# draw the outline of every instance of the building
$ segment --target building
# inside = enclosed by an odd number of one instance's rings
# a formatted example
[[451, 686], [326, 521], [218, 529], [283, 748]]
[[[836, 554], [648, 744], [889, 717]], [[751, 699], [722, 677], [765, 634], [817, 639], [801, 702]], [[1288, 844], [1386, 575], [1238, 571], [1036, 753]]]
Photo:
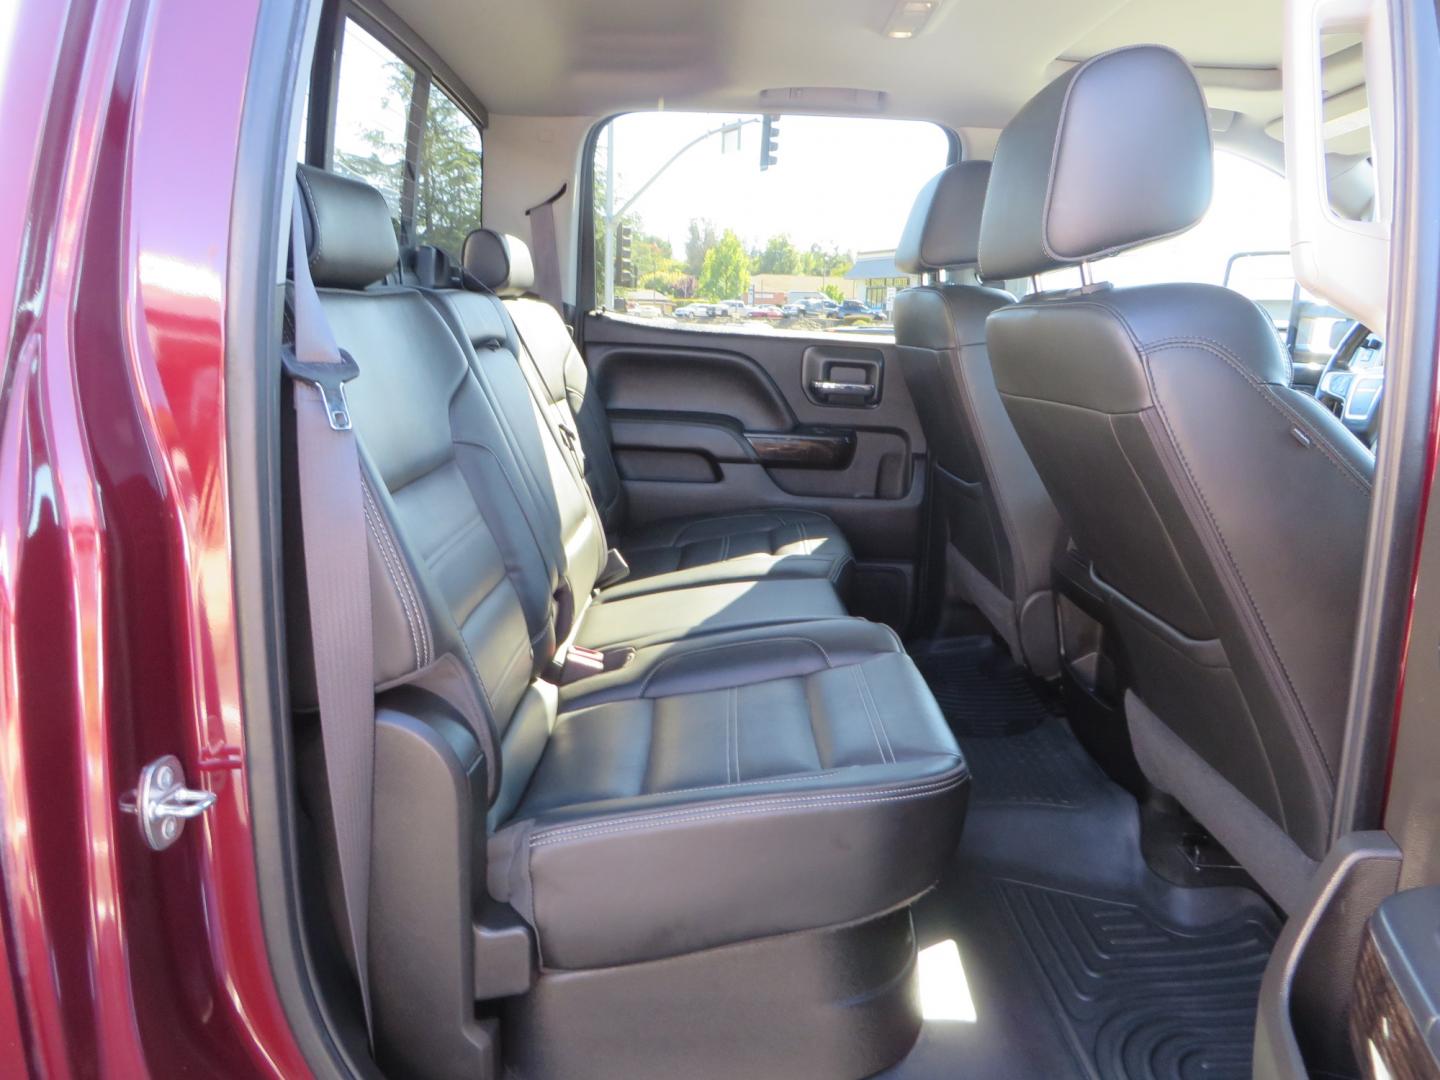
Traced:
[[867, 303], [889, 309], [896, 293], [901, 289], [921, 283], [919, 276], [907, 274], [894, 265], [895, 249], [859, 251], [856, 263], [844, 276], [855, 288], [857, 295]]

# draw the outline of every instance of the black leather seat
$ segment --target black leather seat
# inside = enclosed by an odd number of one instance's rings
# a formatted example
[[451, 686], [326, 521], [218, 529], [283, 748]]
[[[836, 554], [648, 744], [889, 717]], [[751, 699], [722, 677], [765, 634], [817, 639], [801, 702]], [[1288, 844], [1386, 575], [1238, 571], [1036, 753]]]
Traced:
[[[605, 563], [603, 532], [514, 354], [505, 347], [504, 309], [480, 293], [440, 296], [404, 286], [376, 285], [396, 262], [394, 235], [382, 196], [366, 185], [302, 167], [312, 273], [338, 342], [356, 358], [362, 374], [348, 386], [350, 409], [362, 449], [369, 511], [377, 688], [395, 685], [419, 669], [444, 670], [452, 698], [478, 702], [476, 733], [491, 771], [487, 821], [490, 893], [519, 912], [531, 927], [544, 972], [639, 964], [743, 941], [864, 920], [901, 907], [933, 884], [957, 842], [968, 787], [964, 760], [920, 675], [889, 629], [848, 617], [807, 621], [774, 586], [832, 589], [826, 578], [730, 583], [585, 604]], [[563, 639], [582, 630], [597, 611], [604, 612], [605, 633], [636, 648], [626, 667], [559, 685], [542, 678]], [[668, 597], [668, 635], [621, 615]], [[746, 589], [774, 603], [773, 611], [726, 622], [725, 605], [744, 606]]]
[[[1251, 301], [1220, 287], [1179, 284], [1126, 288], [1098, 284], [1032, 296], [989, 316], [987, 336], [997, 384], [1018, 432], [1107, 602], [1134, 680], [1126, 711], [1136, 756], [1153, 783], [1180, 798], [1284, 908], [1298, 903], [1315, 862], [1326, 853], [1345, 714], [1373, 467], [1372, 456], [1313, 396], [1290, 387], [1290, 365], [1268, 317]], [[1040, 92], [1007, 126], [998, 144], [981, 232], [980, 267], [987, 277], [1014, 279], [1104, 256], [1190, 228], [1204, 213], [1210, 200], [1212, 152], [1206, 100], [1184, 60], [1167, 48], [1143, 46], [1113, 51], [1078, 65]]]
[[523, 240], [488, 229], [477, 229], [466, 238], [461, 259], [467, 282], [500, 296], [517, 332], [516, 350], [533, 362], [537, 394], [553, 410], [556, 423], [576, 432], [584, 472], [605, 527], [630, 567], [630, 573], [608, 593], [613, 598], [680, 586], [774, 578], [829, 580], [844, 594], [854, 559], [843, 533], [828, 517], [811, 511], [762, 509], [715, 515], [667, 519], [637, 524], [628, 521], [624, 488], [614, 460], [608, 419], [598, 394], [592, 392], [586, 366], [557, 311], [548, 303], [530, 294], [534, 281], [533, 261]]
[[[985, 322], [991, 312], [1014, 301], [1008, 293], [976, 285], [932, 282], [903, 290], [896, 297], [893, 316], [898, 356], [925, 431], [931, 462], [932, 534], [938, 542], [928, 561], [943, 577], [941, 595], [975, 605], [1002, 636], [1016, 660], [1044, 678], [1058, 675], [1059, 663], [1051, 568], [1065, 541], [1059, 515], [1019, 440], [997, 392], [985, 341]], [[927, 275], [973, 269], [977, 260], [981, 217], [991, 163], [971, 160], [953, 165], [931, 178], [918, 195], [896, 253], [896, 265], [908, 273]]]

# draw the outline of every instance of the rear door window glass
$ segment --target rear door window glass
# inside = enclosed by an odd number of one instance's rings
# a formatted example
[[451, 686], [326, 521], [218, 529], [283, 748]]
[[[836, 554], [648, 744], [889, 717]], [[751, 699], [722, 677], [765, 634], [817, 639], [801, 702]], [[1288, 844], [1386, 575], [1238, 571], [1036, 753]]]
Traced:
[[432, 83], [429, 89], [419, 160], [415, 208], [415, 243], [434, 245], [458, 257], [465, 236], [481, 223], [481, 191], [482, 139], [479, 127], [441, 87]]
[[336, 103], [332, 170], [371, 184], [383, 193], [400, 236], [404, 212], [412, 105], [416, 82], [415, 69], [351, 19], [345, 25]]
[[624, 114], [600, 130], [594, 164], [595, 286], [597, 305], [616, 315], [698, 329], [887, 335], [895, 293], [920, 280], [894, 266], [895, 249], [918, 190], [951, 159], [950, 134], [932, 123], [865, 117], [664, 112]]

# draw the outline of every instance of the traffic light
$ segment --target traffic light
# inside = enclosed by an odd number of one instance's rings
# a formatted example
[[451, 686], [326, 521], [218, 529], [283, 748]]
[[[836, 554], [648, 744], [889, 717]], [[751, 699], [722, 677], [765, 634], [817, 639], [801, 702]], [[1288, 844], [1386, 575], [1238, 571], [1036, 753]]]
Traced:
[[761, 144], [760, 169], [764, 171], [777, 163], [779, 128], [779, 117], [767, 114], [763, 118]]
[[616, 253], [615, 278], [617, 286], [628, 288], [635, 287], [635, 277], [632, 249], [633, 230], [631, 226], [623, 223], [617, 227], [616, 238]]

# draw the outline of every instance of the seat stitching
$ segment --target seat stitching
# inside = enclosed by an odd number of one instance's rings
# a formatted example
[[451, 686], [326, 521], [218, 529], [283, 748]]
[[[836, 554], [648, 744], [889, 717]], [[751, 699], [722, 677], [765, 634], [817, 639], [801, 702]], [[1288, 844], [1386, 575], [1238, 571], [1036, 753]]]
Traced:
[[362, 509], [368, 528], [376, 540], [376, 547], [381, 556], [381, 560], [396, 596], [399, 600], [404, 614], [415, 658], [415, 668], [423, 667], [422, 649], [416, 629], [414, 617], [408, 599], [396, 579], [395, 572], [384, 544], [379, 538], [377, 527], [367, 502], [362, 502]]
[[[666, 665], [696, 656], [712, 652], [751, 646], [763, 642], [751, 641], [741, 641], [724, 643], [705, 647], [666, 657], [657, 662], [640, 687], [638, 697], [645, 697], [651, 682], [655, 679]], [[764, 639], [764, 643], [791, 641], [809, 645], [819, 651], [829, 669], [835, 666], [824, 648], [812, 639], [795, 635], [786, 635]]]
[[530, 845], [532, 849], [564, 842], [574, 839], [584, 840], [599, 836], [641, 830], [652, 827], [744, 816], [778, 810], [805, 810], [829, 806], [846, 807], [903, 802], [940, 795], [959, 787], [969, 780], [968, 771], [957, 776], [910, 790], [898, 790], [892, 793], [870, 795], [866, 793], [820, 794], [796, 798], [775, 799], [706, 809], [700, 812], [688, 811], [639, 819], [595, 823], [591, 825], [540, 831], [531, 836]]
[[1201, 349], [1217, 356], [1238, 372], [1250, 387], [1258, 393], [1263, 401], [1277, 411], [1284, 418], [1303, 428], [1313, 437], [1312, 442], [1340, 473], [1368, 495], [1372, 489], [1370, 483], [1347, 462], [1329, 447], [1329, 439], [1306, 419], [1279, 399], [1269, 384], [1258, 379], [1235, 358], [1221, 343], [1205, 338], [1177, 338], [1164, 339], [1147, 345], [1144, 352], [1151, 353], [1187, 346]]
[[872, 711], [883, 735], [891, 763], [895, 763], [897, 759], [891, 742], [883, 715], [879, 709], [874, 697], [864, 665], [856, 665], [856, 670], [860, 675], [868, 708]]
[[[315, 222], [310, 234], [314, 244], [314, 250], [310, 254], [307, 262], [312, 268], [321, 256], [323, 241], [322, 233], [319, 224], [318, 209], [315, 214]], [[309, 181], [304, 170], [297, 170], [297, 176], [306, 193], [309, 204], [313, 208], [318, 205], [315, 198]]]
[[384, 548], [388, 548], [395, 562], [401, 588], [407, 593], [414, 608], [421, 640], [420, 666], [427, 664], [435, 657], [429, 622], [424, 616], [425, 612], [407, 562], [399, 552], [397, 542], [388, 524], [388, 519], [381, 509], [368, 479], [362, 472], [362, 492], [366, 501], [373, 510], [380, 527], [380, 537]]
[[661, 796], [702, 791], [725, 790], [741, 786], [768, 785], [787, 783], [794, 783], [815, 777], [833, 775], [853, 766], [844, 766], [771, 778], [747, 780], [706, 785], [660, 789], [645, 792], [645, 794]]
[[860, 681], [860, 664], [852, 667], [852, 677], [868, 723], [871, 729], [880, 758], [882, 764], [886, 763], [887, 759], [884, 749], [881, 743], [880, 736], [867, 702]]

